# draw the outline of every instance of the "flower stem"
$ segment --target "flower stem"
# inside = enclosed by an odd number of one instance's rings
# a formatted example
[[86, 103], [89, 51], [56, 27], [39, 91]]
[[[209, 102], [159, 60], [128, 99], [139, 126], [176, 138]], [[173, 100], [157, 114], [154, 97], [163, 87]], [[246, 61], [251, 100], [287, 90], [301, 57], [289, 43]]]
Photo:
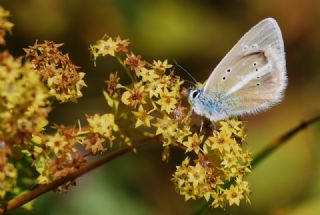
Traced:
[[32, 190], [26, 193], [16, 197], [10, 200], [4, 205], [0, 207], [0, 214], [4, 214], [25, 204], [31, 201], [41, 195], [55, 189], [64, 184], [70, 181], [74, 180], [80, 176], [87, 173], [92, 170], [120, 156], [137, 148], [141, 147], [145, 145], [151, 141], [156, 139], [156, 137], [150, 137], [139, 141], [133, 145], [114, 151], [108, 154], [100, 159], [93, 162], [89, 164], [66, 176], [52, 182], [48, 184], [39, 185]]
[[[253, 170], [253, 168], [254, 168], [262, 161], [266, 158], [273, 152], [285, 143], [295, 135], [312, 124], [317, 122], [320, 121], [320, 115], [316, 115], [315, 117], [311, 118], [310, 119], [303, 122], [289, 130], [266, 146], [262, 151], [255, 156], [251, 164]], [[206, 203], [200, 206], [193, 214], [194, 215], [199, 215], [203, 214], [209, 209], [209, 205]], [[235, 179], [234, 178], [224, 184], [224, 187], [228, 188], [230, 185], [234, 183]]]
[[133, 83], [136, 83], [137, 81], [135, 78], [135, 76], [133, 76], [128, 68], [120, 58], [121, 57], [118, 57], [116, 58], [121, 65], [124, 69], [130, 78]]

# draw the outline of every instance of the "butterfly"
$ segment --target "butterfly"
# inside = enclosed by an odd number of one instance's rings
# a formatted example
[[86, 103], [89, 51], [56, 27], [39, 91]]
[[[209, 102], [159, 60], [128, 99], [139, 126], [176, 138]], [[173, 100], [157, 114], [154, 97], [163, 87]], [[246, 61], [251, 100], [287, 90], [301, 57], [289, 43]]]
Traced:
[[195, 113], [205, 117], [214, 122], [231, 117], [253, 114], [266, 110], [278, 103], [282, 100], [284, 91], [287, 85], [286, 64], [284, 48], [284, 44], [281, 31], [276, 21], [272, 18], [266, 18], [258, 23], [247, 32], [226, 55], [213, 71], [203, 87], [194, 88], [189, 91], [189, 100]]

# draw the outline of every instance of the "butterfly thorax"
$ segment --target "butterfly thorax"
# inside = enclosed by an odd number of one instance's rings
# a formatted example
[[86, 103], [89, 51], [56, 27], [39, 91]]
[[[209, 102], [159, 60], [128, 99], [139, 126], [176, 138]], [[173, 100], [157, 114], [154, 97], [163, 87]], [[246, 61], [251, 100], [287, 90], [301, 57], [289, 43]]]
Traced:
[[226, 95], [226, 93], [218, 90], [213, 90], [209, 92], [204, 92], [204, 88], [197, 88], [195, 89], [191, 89], [189, 93], [189, 101], [190, 101], [192, 105], [193, 111], [199, 115], [204, 116], [210, 120], [213, 121], [217, 121], [228, 117], [235, 106], [235, 101], [231, 101]]

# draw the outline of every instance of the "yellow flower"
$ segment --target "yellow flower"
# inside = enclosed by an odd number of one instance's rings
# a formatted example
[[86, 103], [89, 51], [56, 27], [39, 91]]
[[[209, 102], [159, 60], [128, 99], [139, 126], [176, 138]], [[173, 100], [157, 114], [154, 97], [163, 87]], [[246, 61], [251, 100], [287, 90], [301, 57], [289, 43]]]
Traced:
[[[225, 154], [222, 158], [222, 160], [220, 164], [225, 170], [229, 172], [230, 173], [228, 174], [233, 173], [230, 177], [234, 176], [232, 175], [237, 172], [237, 171], [238, 170], [233, 168], [237, 167], [238, 163], [238, 158], [232, 154]], [[229, 175], [228, 176], [229, 178]]]
[[164, 73], [166, 69], [173, 68], [171, 67], [174, 65], [168, 64], [168, 60], [161, 61], [159, 60], [155, 61], [154, 59], [152, 66], [152, 68], [156, 70], [159, 74], [163, 74]]
[[157, 128], [156, 135], [162, 134], [164, 136], [175, 136], [178, 125], [172, 119], [166, 115], [161, 118], [158, 118], [156, 123], [153, 125]]
[[234, 204], [238, 206], [239, 206], [240, 202], [244, 197], [242, 194], [242, 192], [240, 192], [237, 186], [231, 185], [230, 188], [224, 191], [225, 198], [228, 200], [230, 206], [234, 205]]
[[185, 138], [186, 137], [190, 135], [191, 134], [193, 133], [190, 130], [190, 126], [187, 124], [185, 124], [182, 128], [178, 129], [177, 128], [176, 135], [176, 139], [178, 143], [182, 143]]
[[220, 207], [221, 208], [225, 208], [226, 204], [226, 200], [224, 195], [218, 191], [219, 192], [213, 192], [212, 194], [213, 202], [211, 204], [212, 207], [216, 208]]
[[96, 133], [110, 140], [111, 141], [115, 139], [114, 135], [113, 133], [119, 130], [119, 129], [116, 123], [115, 124], [115, 119], [113, 114], [102, 114], [104, 115], [95, 114], [95, 115], [88, 117], [87, 120], [89, 124], [90, 130], [94, 133]]
[[171, 79], [171, 85], [172, 85], [170, 89], [179, 97], [183, 97], [183, 96], [180, 92], [181, 86], [184, 82], [183, 80], [179, 80], [181, 79], [179, 78], [175, 76], [173, 76], [175, 77]]
[[169, 75], [162, 75], [161, 78], [161, 83], [164, 84], [167, 88], [171, 88], [172, 84], [172, 77]]
[[64, 147], [68, 144], [67, 140], [63, 136], [58, 133], [56, 133], [52, 136], [49, 136], [48, 140], [46, 142], [46, 146], [51, 149], [54, 153], [54, 154], [59, 155], [60, 152], [64, 150]]
[[237, 144], [234, 138], [233, 139], [230, 135], [223, 131], [219, 132], [214, 132], [213, 135], [208, 138], [205, 143], [211, 150], [215, 150], [217, 149], [220, 153], [229, 152], [231, 148], [231, 145]]
[[188, 174], [189, 180], [187, 181], [191, 182], [194, 188], [197, 188], [198, 185], [206, 182], [206, 169], [201, 166], [200, 163], [198, 163], [194, 166], [189, 166], [189, 169]]
[[144, 82], [148, 82], [152, 83], [153, 82], [160, 77], [159, 76], [159, 75], [156, 74], [154, 70], [151, 69], [141, 68], [141, 70], [138, 76], [141, 76], [142, 77], [142, 81]]
[[229, 120], [221, 121], [220, 122], [221, 127], [218, 129], [221, 131], [223, 131], [232, 135], [232, 134], [240, 138], [243, 138], [244, 140], [245, 136], [244, 127], [242, 122], [236, 119], [227, 119]]
[[129, 105], [134, 108], [141, 104], [146, 104], [145, 95], [145, 90], [144, 86], [140, 84], [136, 84], [132, 90], [124, 92], [122, 95], [121, 100], [125, 105]]
[[170, 92], [166, 89], [165, 89], [162, 96], [161, 97], [156, 103], [160, 105], [161, 107], [161, 111], [164, 111], [169, 114], [176, 108], [176, 104], [178, 103], [177, 99], [175, 97], [176, 94], [174, 92]]
[[152, 81], [154, 82], [150, 82], [147, 87], [147, 90], [149, 93], [150, 98], [154, 97], [158, 98], [159, 96], [163, 94], [163, 90], [165, 85], [163, 84], [159, 81]]
[[201, 147], [200, 147], [202, 143], [204, 136], [202, 136], [204, 135], [200, 136], [199, 137], [197, 133], [193, 133], [195, 134], [191, 137], [189, 136], [187, 141], [183, 142], [183, 145], [187, 147], [186, 152], [189, 152], [194, 151], [197, 155], [201, 149]]
[[115, 56], [115, 53], [118, 47], [117, 44], [119, 44], [110, 37], [108, 37], [97, 41], [96, 44], [90, 46], [91, 54], [92, 52], [95, 61], [100, 56], [104, 56], [108, 55]]
[[133, 112], [133, 113], [137, 118], [137, 120], [135, 126], [136, 128], [142, 125], [147, 126], [145, 127], [149, 127], [151, 126], [150, 119], [151, 121], [154, 117], [150, 115], [150, 113], [144, 110], [142, 105], [140, 105], [138, 110], [137, 112]]

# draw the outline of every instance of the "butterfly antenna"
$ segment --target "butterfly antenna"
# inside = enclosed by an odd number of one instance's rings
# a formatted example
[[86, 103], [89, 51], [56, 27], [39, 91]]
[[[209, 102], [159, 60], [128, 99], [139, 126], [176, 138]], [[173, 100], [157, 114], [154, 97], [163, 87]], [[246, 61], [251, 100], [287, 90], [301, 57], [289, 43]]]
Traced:
[[196, 87], [196, 84], [193, 82], [189, 80], [183, 80], [186, 82], [190, 84], [194, 87]]
[[[173, 60], [174, 64], [182, 70], [190, 77], [191, 77], [191, 78], [194, 82], [191, 84], [196, 85], [197, 82], [195, 78], [184, 68], [174, 59]], [[186, 81], [188, 82], [187, 79]], [[190, 81], [189, 83], [191, 83]]]

